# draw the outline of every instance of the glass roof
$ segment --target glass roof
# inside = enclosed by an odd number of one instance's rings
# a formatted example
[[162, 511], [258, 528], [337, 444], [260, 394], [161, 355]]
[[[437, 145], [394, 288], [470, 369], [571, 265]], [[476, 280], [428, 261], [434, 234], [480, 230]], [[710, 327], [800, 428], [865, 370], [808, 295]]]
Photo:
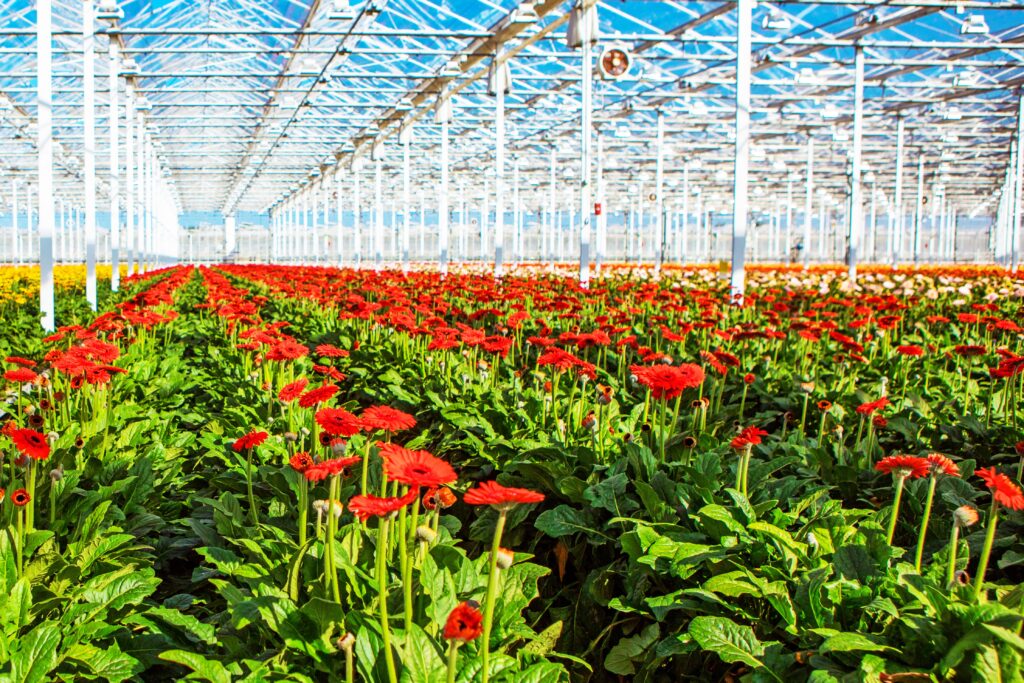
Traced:
[[[432, 117], [437, 97], [452, 97], [452, 188], [481, 190], [495, 155], [495, 98], [486, 92], [491, 59], [508, 59], [513, 85], [505, 98], [508, 169], [517, 164], [526, 204], [547, 200], [551, 154], [555, 150], [557, 192], [569, 197], [578, 185], [581, 53], [565, 45], [567, 1], [386, 0], [348, 4], [324, 0], [132, 0], [118, 4], [123, 18], [96, 21], [97, 161], [101, 182], [108, 163], [108, 75], [112, 63], [122, 72], [120, 104], [128, 81], [181, 211], [266, 211], [302, 187], [346, 185], [376, 145], [392, 187], [400, 182], [403, 153], [399, 130], [408, 126], [415, 192], [430, 194], [438, 179], [440, 128]], [[929, 183], [938, 183], [964, 210], [982, 210], [1005, 177], [1024, 76], [1024, 4], [1009, 2], [892, 2], [760, 3], [754, 8], [751, 179], [753, 210], [770, 205], [803, 183], [809, 138], [814, 140], [815, 187], [841, 201], [845, 194], [853, 103], [855, 45], [863, 48], [865, 61], [864, 179], [889, 201], [894, 183], [897, 119], [904, 118], [908, 183], [922, 155]], [[727, 204], [733, 166], [736, 3], [628, 1], [598, 3], [600, 49], [618, 45], [632, 54], [635, 63], [623, 79], [595, 81], [594, 106], [604, 180], [613, 198], [654, 182], [656, 119], [664, 115], [669, 196], [681, 194], [685, 168], [691, 190]], [[35, 118], [35, 2], [0, 0], [5, 22], [0, 52], [0, 171], [30, 180], [36, 164], [31, 123]], [[54, 137], [58, 147], [57, 196], [80, 202], [83, 135], [82, 1], [54, 0]], [[530, 24], [511, 20], [532, 7], [540, 17]], [[111, 62], [111, 44], [121, 53]]]

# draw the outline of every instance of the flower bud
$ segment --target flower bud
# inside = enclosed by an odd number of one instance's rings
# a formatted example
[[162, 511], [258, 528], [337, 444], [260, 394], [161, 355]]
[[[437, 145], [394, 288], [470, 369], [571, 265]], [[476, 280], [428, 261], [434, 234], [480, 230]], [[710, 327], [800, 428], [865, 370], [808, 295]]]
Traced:
[[293, 442], [297, 441], [298, 437], [295, 432], [286, 432], [284, 435], [285, 440], [289, 442]]
[[338, 639], [336, 644], [339, 650], [348, 653], [353, 651], [356, 639], [352, 633], [348, 632], [343, 636]]
[[497, 551], [497, 565], [499, 569], [506, 570], [510, 568], [514, 561], [514, 555], [513, 551], [499, 547]]
[[431, 544], [436, 540], [437, 534], [433, 529], [425, 525], [419, 525], [416, 530], [416, 536], [419, 541], [429, 544]]
[[955, 510], [953, 514], [955, 523], [960, 527], [965, 529], [975, 524], [979, 521], [979, 515], [977, 510], [971, 506], [967, 505], [962, 505]]
[[59, 436], [56, 432], [52, 431], [47, 433], [46, 437], [50, 444], [52, 445], [58, 440]]
[[63, 466], [58, 466], [57, 468], [50, 471], [49, 475], [52, 482], [55, 483], [63, 479], [64, 474], [63, 470]]
[[333, 455], [337, 457], [343, 456], [346, 452], [347, 448], [347, 442], [341, 439], [336, 439], [330, 440], [330, 445]]

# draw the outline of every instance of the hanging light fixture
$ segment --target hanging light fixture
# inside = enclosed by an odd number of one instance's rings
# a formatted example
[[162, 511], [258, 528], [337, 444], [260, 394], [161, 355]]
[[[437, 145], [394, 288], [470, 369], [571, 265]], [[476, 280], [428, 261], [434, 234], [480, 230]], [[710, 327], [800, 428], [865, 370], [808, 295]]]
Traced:
[[762, 19], [762, 29], [766, 30], [783, 32], [788, 31], [792, 28], [792, 21], [776, 7], [769, 7], [768, 14]]
[[584, 10], [584, 0], [579, 0], [570, 12], [566, 33], [566, 43], [569, 48], [575, 49], [582, 46], [584, 35], [588, 36], [591, 43], [596, 43], [598, 39], [598, 17], [596, 4], [592, 4]]
[[434, 108], [434, 120], [436, 124], [450, 123], [453, 116], [453, 106], [451, 98], [447, 96], [439, 95]]
[[100, 0], [97, 6], [95, 17], [99, 20], [111, 22], [116, 22], [124, 17], [123, 10], [120, 9], [116, 0]]
[[632, 66], [633, 60], [632, 56], [626, 47], [620, 44], [604, 46], [598, 61], [598, 69], [603, 79], [610, 80], [616, 80], [628, 74]]
[[522, 25], [535, 23], [540, 20], [532, 0], [522, 0], [510, 15], [509, 23]]
[[507, 61], [499, 62], [497, 56], [492, 59], [488, 70], [487, 83], [487, 90], [489, 95], [494, 96], [498, 94], [499, 88], [504, 94], [509, 94], [511, 90], [511, 74], [509, 65]]
[[332, 4], [327, 16], [329, 20], [336, 21], [353, 21], [356, 17], [356, 12], [351, 6], [348, 0], [333, 0]]
[[628, 125], [624, 123], [622, 123], [615, 128], [614, 135], [615, 139], [628, 139], [631, 135], [631, 131]]
[[985, 34], [989, 33], [989, 27], [983, 15], [981, 14], [968, 14], [962, 23], [960, 29], [960, 33], [966, 35], [972, 35]]

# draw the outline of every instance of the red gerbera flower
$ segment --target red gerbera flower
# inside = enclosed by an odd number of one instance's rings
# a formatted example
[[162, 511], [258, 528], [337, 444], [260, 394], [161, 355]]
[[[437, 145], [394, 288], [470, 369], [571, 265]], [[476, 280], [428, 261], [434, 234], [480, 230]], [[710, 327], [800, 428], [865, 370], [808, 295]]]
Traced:
[[33, 367], [37, 364], [35, 362], [29, 359], [21, 357], [15, 356], [9, 356], [5, 358], [5, 362], [29, 368]]
[[34, 430], [23, 428], [11, 430], [9, 435], [15, 446], [22, 454], [36, 460], [43, 460], [48, 459], [50, 452], [50, 447], [44, 435]]
[[395, 498], [382, 498], [370, 495], [357, 495], [352, 497], [349, 502], [349, 508], [361, 521], [365, 521], [372, 516], [385, 516], [398, 511], [415, 500], [418, 494], [418, 489], [412, 488], [405, 495]]
[[316, 354], [322, 357], [346, 357], [350, 355], [348, 351], [329, 344], [321, 344], [316, 347]]
[[380, 453], [384, 461], [384, 471], [389, 479], [416, 488], [420, 487], [427, 488], [436, 487], [456, 481], [457, 476], [453, 468], [446, 462], [424, 450], [412, 450], [389, 443], [380, 445]]
[[319, 464], [319, 466], [326, 468], [332, 476], [343, 474], [347, 468], [361, 462], [361, 456], [350, 456], [348, 457], [340, 457], [328, 459]]
[[1024, 510], [1024, 495], [1019, 487], [1004, 474], [997, 472], [994, 467], [985, 469], [980, 469], [975, 472], [984, 482], [992, 494], [996, 502], [1005, 507], [1015, 510]]
[[304, 378], [300, 378], [300, 379], [288, 384], [281, 389], [278, 395], [279, 400], [285, 402], [289, 402], [294, 400], [300, 396], [308, 383], [308, 379]]
[[300, 396], [298, 402], [300, 407], [307, 408], [317, 405], [326, 401], [333, 397], [339, 390], [338, 386], [331, 384], [326, 384], [310, 390]]
[[23, 507], [31, 501], [31, 497], [27, 490], [23, 488], [16, 489], [18, 490], [13, 491], [10, 498], [12, 503], [17, 507]]
[[876, 470], [884, 473], [902, 477], [916, 478], [927, 476], [931, 470], [931, 465], [927, 459], [915, 456], [905, 455], [895, 455], [884, 458], [875, 465]]
[[269, 436], [267, 432], [261, 431], [252, 431], [236, 440], [233, 445], [233, 449], [238, 452], [257, 447], [263, 443]]
[[862, 404], [856, 408], [856, 412], [863, 415], [870, 415], [876, 411], [889, 405], [890, 403], [887, 398], [884, 396], [874, 401], [868, 402]]
[[366, 429], [384, 431], [392, 433], [412, 428], [417, 424], [415, 418], [409, 414], [388, 406], [374, 406], [364, 410], [360, 416], [360, 420]]
[[297, 452], [289, 460], [289, 464], [295, 472], [304, 473], [315, 464], [309, 453], [303, 452]]
[[653, 397], [657, 399], [672, 399], [681, 394], [685, 389], [699, 387], [706, 377], [703, 368], [695, 364], [684, 364], [677, 366], [660, 364], [652, 366], [642, 366], [634, 365], [630, 366], [630, 370], [640, 384], [649, 388]]
[[22, 383], [34, 382], [39, 377], [36, 373], [27, 368], [18, 368], [4, 373], [4, 378], [9, 381], [21, 384]]
[[907, 356], [921, 356], [925, 353], [922, 347], [915, 345], [902, 345], [896, 347], [896, 353]]
[[440, 487], [436, 488], [431, 488], [423, 495], [422, 502], [425, 509], [431, 511], [437, 508], [445, 509], [454, 505], [457, 500], [454, 493], [448, 487]]
[[753, 426], [749, 426], [741, 430], [740, 434], [733, 439], [730, 444], [732, 448], [739, 450], [744, 448], [749, 445], [752, 446], [762, 443], [761, 436], [768, 436], [768, 432], [760, 428]]
[[960, 472], [959, 468], [951, 459], [944, 455], [937, 453], [931, 453], [926, 456], [926, 460], [930, 463], [932, 471], [936, 473], [940, 472], [950, 476], [959, 476]]
[[486, 481], [478, 484], [475, 488], [468, 490], [464, 497], [465, 502], [472, 505], [491, 505], [506, 509], [518, 504], [540, 503], [544, 500], [544, 494], [526, 489], [502, 486], [495, 481]]
[[361, 420], [347, 410], [327, 407], [318, 411], [315, 416], [316, 421], [326, 433], [335, 436], [343, 436], [348, 437], [357, 434], [361, 428]]
[[478, 608], [467, 602], [463, 602], [454, 608], [447, 619], [443, 633], [444, 639], [465, 643], [477, 638], [483, 633], [483, 615]]

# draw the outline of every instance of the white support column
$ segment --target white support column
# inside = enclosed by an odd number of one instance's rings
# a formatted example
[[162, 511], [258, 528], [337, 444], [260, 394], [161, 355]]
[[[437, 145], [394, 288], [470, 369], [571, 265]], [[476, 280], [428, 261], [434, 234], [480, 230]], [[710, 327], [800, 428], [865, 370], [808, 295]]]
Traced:
[[403, 273], [407, 273], [409, 268], [410, 253], [411, 213], [411, 157], [412, 123], [402, 129], [403, 143], [403, 187], [402, 208], [403, 218], [401, 240], [401, 256]]
[[918, 162], [918, 179], [913, 241], [913, 261], [916, 266], [919, 262], [919, 258], [923, 225], [924, 201], [924, 157], [923, 153], [919, 153]]
[[83, 152], [85, 227], [86, 253], [86, 298], [91, 310], [95, 311], [97, 306], [96, 255], [96, 193], [95, 160], [96, 143], [95, 130], [95, 105], [94, 10], [92, 0], [84, 0], [82, 33], [83, 43], [83, 106], [84, 148]]
[[1019, 97], [1016, 135], [1018, 152], [1015, 161], [1013, 186], [1015, 190], [1013, 197], [1012, 218], [1012, 224], [1009, 231], [1009, 261], [1010, 271], [1016, 273], [1018, 268], [1020, 244], [1019, 234], [1022, 210], [1024, 182], [1024, 154], [1021, 153], [1020, 142], [1024, 136], [1024, 93]]
[[684, 265], [688, 253], [686, 243], [689, 227], [690, 201], [690, 171], [689, 164], [685, 164], [683, 171], [683, 183], [682, 214], [678, 234], [676, 246], [676, 260], [679, 265]]
[[[36, 32], [37, 40], [37, 101], [38, 107], [37, 128], [39, 238], [40, 290], [40, 309], [44, 331], [53, 331], [55, 327], [53, 263], [54, 203], [53, 186], [52, 91], [52, 15], [51, 0], [38, 0], [36, 4], [37, 20]], [[31, 204], [28, 211], [31, 216]]]
[[356, 269], [361, 268], [362, 264], [362, 215], [361, 192], [361, 180], [362, 158], [357, 158], [353, 160], [351, 168], [353, 179], [353, 211], [354, 215], [353, 238], [353, 259]]
[[580, 243], [579, 280], [583, 288], [589, 287], [590, 273], [590, 246], [591, 218], [593, 211], [591, 193], [591, 158], [593, 131], [593, 114], [592, 110], [593, 84], [592, 44], [596, 37], [590, 34], [597, 25], [597, 16], [587, 16], [598, 11], [596, 3], [588, 6], [584, 1], [582, 16], [580, 22], [582, 43], [581, 48], [581, 59], [582, 65], [581, 82], [581, 135], [580, 202], [580, 218], [579, 235]]
[[383, 183], [382, 151], [378, 150], [375, 156], [375, 184], [373, 244], [374, 252], [374, 269], [379, 272], [382, 266], [383, 254], [384, 226]]
[[500, 279], [503, 275], [504, 263], [504, 183], [505, 161], [505, 112], [504, 101], [506, 85], [503, 76], [505, 67], [502, 65], [497, 67], [498, 76], [495, 91], [495, 213], [494, 236], [494, 279]]
[[782, 254], [785, 263], [789, 264], [791, 260], [792, 241], [793, 231], [794, 205], [793, 182], [792, 175], [787, 183], [786, 216], [786, 226], [784, 236], [784, 254]]
[[550, 150], [549, 193], [549, 221], [548, 230], [547, 257], [549, 269], [553, 270], [555, 258], [555, 242], [557, 213], [556, 190], [556, 161], [557, 153], [556, 149], [553, 145]]
[[732, 250], [731, 295], [734, 300], [742, 298], [745, 290], [745, 270], [744, 266], [748, 212], [748, 189], [750, 122], [752, 19], [753, 0], [739, 0], [737, 7], [737, 63], [735, 113], [736, 140], [735, 145]]
[[[449, 117], [443, 117], [441, 121], [441, 186], [439, 190], [438, 222], [439, 245], [438, 243], [439, 269], [442, 277], [447, 276], [449, 259], [449, 159]], [[465, 224], [465, 206], [463, 202], [462, 219]]]
[[131, 275], [136, 272], [136, 251], [135, 234], [136, 230], [135, 217], [135, 204], [133, 170], [135, 164], [134, 145], [134, 123], [135, 119], [133, 86], [131, 82], [126, 82], [125, 89], [125, 123], [126, 127], [125, 150], [125, 241], [127, 273]]
[[148, 205], [148, 193], [145, 181], [145, 116], [141, 110], [130, 112], [135, 119], [134, 160], [134, 168], [128, 167], [127, 174], [134, 174], [135, 178], [134, 185], [136, 189], [135, 206], [135, 229], [133, 249], [135, 256], [135, 273], [144, 273], [145, 265], [146, 209]]
[[12, 257], [15, 264], [20, 263], [21, 259], [21, 245], [19, 225], [19, 206], [18, 202], [19, 186], [18, 179], [12, 176], [11, 185], [12, 198], [11, 202], [12, 212], [12, 238], [13, 242], [12, 249]]
[[518, 266], [521, 261], [522, 235], [522, 227], [521, 223], [522, 215], [520, 204], [520, 197], [519, 176], [520, 166], [518, 157], [513, 157], [513, 198], [512, 202], [513, 206], [513, 264]]
[[807, 143], [807, 153], [805, 187], [805, 199], [803, 229], [803, 249], [802, 257], [804, 270], [808, 269], [810, 260], [812, 233], [812, 225], [814, 209], [813, 202], [814, 183], [813, 179], [814, 157], [814, 140], [809, 133]]
[[875, 183], [873, 179], [870, 186], [870, 202], [869, 227], [869, 246], [866, 256], [868, 261], [872, 262], [876, 260], [875, 255], [877, 248], [877, 191]]
[[111, 291], [119, 291], [120, 244], [119, 167], [118, 153], [119, 139], [118, 80], [120, 69], [119, 47], [113, 40], [109, 47], [109, 61], [110, 69], [108, 77], [109, 107], [110, 186], [110, 226], [111, 284]]
[[343, 197], [342, 174], [339, 166], [335, 170], [334, 178], [335, 182], [335, 193], [337, 222], [335, 228], [335, 241], [336, 263], [339, 268], [343, 263]]
[[661, 269], [664, 258], [665, 225], [664, 188], [664, 115], [660, 110], [657, 115], [656, 136], [656, 166], [655, 191], [656, 195], [654, 249], [655, 268], [654, 273], [656, 278], [660, 276]]
[[851, 195], [850, 210], [847, 217], [848, 223], [848, 279], [852, 282], [856, 282], [857, 266], [863, 231], [863, 203], [861, 177], [863, 134], [864, 80], [864, 50], [859, 44], [855, 49], [855, 68], [854, 111], [851, 172]]
[[596, 206], [600, 206], [600, 212], [596, 217], [596, 238], [597, 236], [595, 270], [596, 276], [600, 278], [607, 250], [607, 228], [609, 209], [607, 202], [607, 196], [605, 180], [605, 160], [603, 139], [601, 135], [596, 134], [597, 150], [596, 177]]
[[898, 265], [903, 253], [904, 232], [903, 173], [905, 150], [905, 121], [901, 115], [897, 120], [897, 140], [894, 195], [894, 211], [895, 223], [890, 226], [892, 267], [895, 269]]

